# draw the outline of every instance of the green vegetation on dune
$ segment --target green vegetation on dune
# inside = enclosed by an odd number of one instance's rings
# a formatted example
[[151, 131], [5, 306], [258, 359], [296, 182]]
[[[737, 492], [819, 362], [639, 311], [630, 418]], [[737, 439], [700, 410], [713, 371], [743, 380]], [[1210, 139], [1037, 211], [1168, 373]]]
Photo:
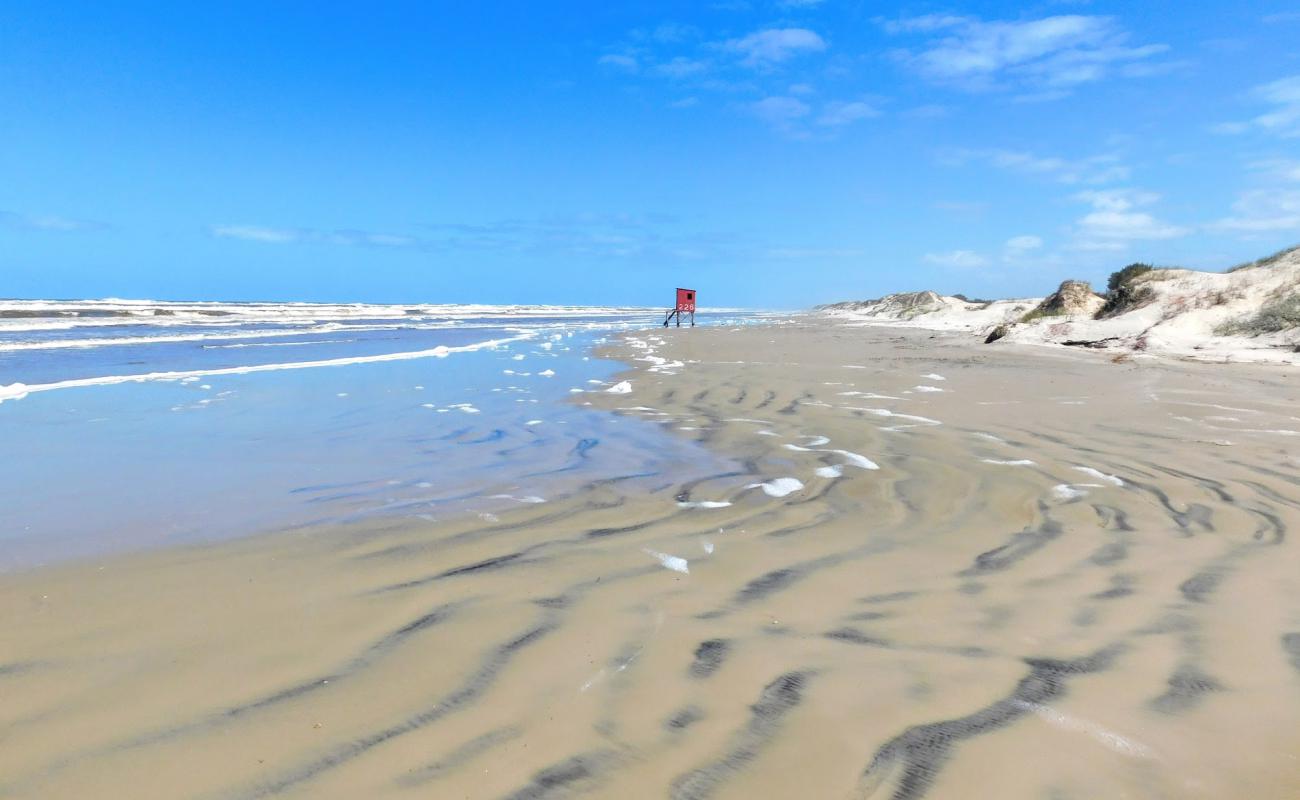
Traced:
[[1300, 327], [1300, 293], [1294, 293], [1274, 300], [1263, 306], [1257, 314], [1226, 322], [1218, 326], [1215, 330], [1216, 335], [1235, 335], [1254, 336], [1269, 333], [1275, 333]]
[[1272, 262], [1278, 259], [1296, 251], [1300, 251], [1300, 245], [1295, 245], [1278, 251], [1268, 256], [1257, 259], [1253, 261], [1240, 263], [1224, 271], [1230, 273], [1248, 269], [1252, 269], [1267, 265]]
[[1107, 285], [1106, 302], [1095, 315], [1095, 319], [1104, 319], [1116, 316], [1146, 305], [1155, 299], [1155, 293], [1150, 287], [1137, 285], [1138, 280], [1155, 269], [1152, 265], [1143, 263], [1133, 263], [1111, 274]]
[[1149, 264], [1138, 262], [1129, 265], [1111, 274], [1107, 284], [1108, 291], [1113, 292], [1124, 287], [1131, 285], [1136, 278], [1152, 271], [1154, 267]]

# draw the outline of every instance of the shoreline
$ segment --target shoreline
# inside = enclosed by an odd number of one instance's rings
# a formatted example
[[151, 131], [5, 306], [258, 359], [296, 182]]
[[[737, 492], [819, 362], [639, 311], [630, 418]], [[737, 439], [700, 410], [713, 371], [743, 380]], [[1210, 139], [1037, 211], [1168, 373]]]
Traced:
[[[646, 426], [628, 423], [567, 403], [572, 388], [589, 388], [607, 380], [623, 364], [583, 356], [605, 331], [567, 324], [530, 330], [506, 345], [507, 332], [492, 330], [406, 334], [374, 340], [367, 334], [294, 344], [287, 356], [278, 340], [253, 350], [159, 346], [138, 339], [136, 344], [42, 366], [43, 353], [25, 356], [10, 377], [29, 377], [31, 397], [0, 403], [0, 421], [8, 428], [12, 454], [4, 475], [14, 497], [0, 539], [0, 571], [108, 551], [136, 550], [167, 542], [208, 540], [304, 525], [337, 523], [372, 514], [435, 517], [466, 511], [490, 513], [517, 502], [534, 502], [594, 475], [656, 472], [665, 460], [702, 460], [691, 448]], [[126, 368], [117, 359], [154, 361], [144, 367]], [[39, 387], [100, 386], [38, 393]]]
[[[1106, 354], [988, 349], [943, 334], [840, 326], [804, 317], [760, 327], [673, 329], [626, 334], [614, 345], [631, 392], [574, 395], [606, 412], [648, 418], [738, 464], [738, 468], [627, 491], [601, 479], [551, 503], [503, 512], [494, 524], [466, 517], [422, 525], [375, 521], [193, 545], [0, 576], [0, 615], [13, 652], [0, 677], [17, 701], [0, 720], [12, 741], [0, 758], [0, 796], [76, 796], [97, 790], [144, 795], [497, 796], [548, 786], [609, 796], [859, 796], [924, 773], [917, 795], [1039, 797], [1047, 786], [1082, 794], [1292, 797], [1300, 783], [1295, 761], [1259, 755], [1299, 751], [1300, 654], [1295, 545], [1286, 535], [1300, 520], [1300, 463], [1286, 448], [1300, 433], [1296, 389], [1271, 367], [1152, 361], [1111, 364]], [[980, 767], [989, 757], [1020, 765], [999, 775]], [[945, 732], [940, 751], [921, 742], [932, 725]]]

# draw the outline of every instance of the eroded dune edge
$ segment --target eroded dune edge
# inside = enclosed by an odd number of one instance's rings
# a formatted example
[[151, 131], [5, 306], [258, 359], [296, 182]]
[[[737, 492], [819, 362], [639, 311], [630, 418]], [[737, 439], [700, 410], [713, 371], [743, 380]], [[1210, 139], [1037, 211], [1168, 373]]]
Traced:
[[631, 364], [625, 393], [589, 392], [574, 400], [656, 421], [735, 460], [734, 470], [686, 483], [667, 475], [648, 493], [600, 480], [571, 495], [500, 515], [416, 526], [405, 522], [299, 531], [52, 568], [0, 578], [0, 797], [462, 797], [881, 798], [1296, 797], [1300, 789], [1300, 416], [1294, 367], [1111, 361], [1096, 353], [976, 345], [966, 336], [798, 319], [784, 326], [637, 333], [614, 350]]

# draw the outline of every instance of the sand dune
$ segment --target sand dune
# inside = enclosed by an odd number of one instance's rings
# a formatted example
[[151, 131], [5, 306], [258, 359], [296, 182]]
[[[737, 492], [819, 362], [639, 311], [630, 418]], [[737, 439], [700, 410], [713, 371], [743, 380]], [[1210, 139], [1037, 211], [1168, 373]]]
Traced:
[[[983, 347], [967, 335], [845, 326], [806, 319], [762, 328], [674, 330], [637, 336], [616, 350], [634, 364], [623, 395], [592, 391], [574, 400], [654, 420], [731, 458], [734, 468], [698, 480], [659, 475], [648, 492], [612, 482], [484, 519], [307, 530], [47, 569], [0, 580], [0, 797], [394, 797], [947, 798], [1222, 797], [1293, 798], [1300, 793], [1300, 559], [1293, 533], [1300, 521], [1300, 423], [1294, 374], [1274, 368], [1158, 362], [1116, 364], [1092, 351]], [[683, 365], [651, 372], [647, 354]]]
[[[1067, 309], [1036, 310], [1044, 298], [985, 301], [970, 301], [929, 292], [915, 292], [867, 301], [840, 303], [819, 307], [823, 313], [851, 324], [882, 324], [941, 330], [965, 330], [984, 338], [1001, 327], [999, 342], [1083, 346], [1122, 352], [1185, 357], [1201, 360], [1300, 363], [1300, 246], [1232, 271], [1218, 273], [1160, 267], [1136, 278], [1131, 285], [1137, 300], [1120, 313], [1094, 318], [1101, 305], [1101, 298]], [[1260, 315], [1275, 314], [1283, 308], [1289, 325], [1259, 325]]]

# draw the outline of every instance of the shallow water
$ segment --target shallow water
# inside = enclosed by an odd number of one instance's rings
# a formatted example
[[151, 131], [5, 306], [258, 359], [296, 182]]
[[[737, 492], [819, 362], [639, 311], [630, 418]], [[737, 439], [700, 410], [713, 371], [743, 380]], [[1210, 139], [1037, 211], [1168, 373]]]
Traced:
[[[243, 534], [275, 527], [342, 521], [373, 514], [422, 517], [469, 511], [488, 514], [517, 503], [541, 502], [596, 476], [646, 475], [713, 464], [713, 455], [644, 423], [618, 419], [569, 402], [577, 392], [602, 392], [618, 364], [589, 357], [590, 347], [613, 332], [656, 325], [655, 312], [622, 310], [445, 308], [272, 306], [162, 304], [144, 307], [96, 303], [89, 312], [84, 304], [35, 305], [10, 302], [0, 306], [24, 315], [0, 319], [0, 480], [6, 499], [0, 530], [0, 570], [111, 550]], [[700, 314], [700, 323], [749, 321], [747, 315]]]

